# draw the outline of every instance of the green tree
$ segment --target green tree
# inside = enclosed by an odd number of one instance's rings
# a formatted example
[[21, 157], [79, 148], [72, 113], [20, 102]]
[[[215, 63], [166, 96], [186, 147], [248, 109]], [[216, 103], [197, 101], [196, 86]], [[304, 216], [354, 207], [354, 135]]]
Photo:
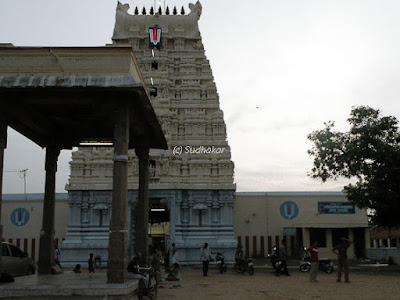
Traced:
[[356, 182], [343, 187], [348, 200], [360, 208], [368, 208], [372, 210], [372, 223], [383, 226], [392, 226], [400, 224], [400, 134], [398, 128], [398, 120], [392, 116], [382, 117], [379, 110], [375, 110], [369, 107], [361, 106], [352, 109], [349, 120], [350, 128], [349, 132], [341, 132], [333, 131], [334, 122], [325, 123], [325, 128], [315, 131], [308, 135], [308, 139], [313, 142], [313, 146], [308, 152], [314, 159], [314, 165], [309, 176], [325, 181], [331, 178], [336, 179], [340, 177], [355, 178]]

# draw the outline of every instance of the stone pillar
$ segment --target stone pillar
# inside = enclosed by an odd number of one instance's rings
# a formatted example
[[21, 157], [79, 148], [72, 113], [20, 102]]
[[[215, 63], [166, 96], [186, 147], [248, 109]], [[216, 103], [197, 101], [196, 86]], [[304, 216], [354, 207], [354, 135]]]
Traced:
[[[2, 206], [2, 197], [3, 177], [3, 171], [4, 153], [5, 148], [6, 150], [7, 142], [7, 126], [4, 122], [0, 122], [0, 241], [2, 241], [3, 228], [1, 220]], [[2, 251], [0, 251], [0, 276], [1, 278], [2, 268]]]
[[136, 208], [136, 236], [135, 249], [136, 253], [141, 253], [141, 264], [146, 265], [148, 262], [149, 255], [148, 242], [148, 234], [149, 212], [149, 174], [148, 170], [149, 160], [149, 147], [139, 147], [135, 150], [139, 160], [139, 183], [138, 200]]
[[40, 234], [39, 257], [39, 274], [50, 274], [52, 265], [54, 265], [54, 238], [55, 208], [55, 198], [57, 163], [60, 151], [57, 147], [51, 146], [46, 147], [45, 170], [46, 171], [45, 186], [42, 220], [42, 228]]
[[127, 203], [127, 189], [128, 167], [129, 127], [129, 112], [127, 103], [120, 103], [115, 114], [114, 135], [114, 158], [113, 181], [112, 208], [112, 214], [110, 223], [109, 246], [109, 251], [107, 277], [107, 283], [124, 283], [127, 279]]
[[311, 246], [310, 241], [310, 232], [308, 228], [304, 228], [303, 226], [302, 230], [303, 234], [303, 245], [308, 248], [309, 247]]
[[365, 245], [366, 250], [371, 248], [371, 244], [370, 229], [369, 227], [368, 227], [364, 229], [364, 233]]
[[348, 250], [348, 254], [347, 252], [349, 258], [354, 258], [355, 256], [355, 247], [354, 238], [355, 240], [354, 230], [353, 228], [349, 228], [349, 240], [353, 241], [353, 243], [349, 246]]
[[326, 232], [326, 248], [328, 249], [332, 249], [335, 245], [332, 244], [332, 229], [327, 229]]

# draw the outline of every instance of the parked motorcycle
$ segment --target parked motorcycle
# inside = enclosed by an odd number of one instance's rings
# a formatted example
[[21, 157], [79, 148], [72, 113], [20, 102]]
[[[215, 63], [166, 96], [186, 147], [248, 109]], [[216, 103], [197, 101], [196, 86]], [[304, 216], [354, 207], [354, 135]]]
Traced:
[[225, 256], [224, 257], [223, 253], [218, 252], [216, 255], [216, 261], [217, 267], [221, 274], [227, 271], [227, 268]]
[[271, 262], [271, 264], [277, 274], [280, 274], [285, 272], [285, 267], [283, 262], [279, 257], [278, 253], [277, 252], [277, 247], [274, 247], [272, 253], [268, 254], [268, 258], [270, 258]]
[[239, 252], [238, 255], [236, 255], [235, 259], [234, 270], [239, 273], [243, 273], [243, 275], [246, 271], [251, 275], [255, 274], [254, 273], [254, 264], [251, 259], [244, 256], [242, 252]]
[[[333, 266], [333, 262], [329, 259], [331, 258], [321, 258], [323, 259], [319, 259], [319, 269], [329, 274], [331, 274], [332, 273], [334, 269]], [[305, 252], [303, 256], [302, 255], [302, 260], [299, 268], [301, 272], [309, 272], [311, 268], [310, 256]], [[307, 248], [303, 249], [306, 250], [306, 249]]]

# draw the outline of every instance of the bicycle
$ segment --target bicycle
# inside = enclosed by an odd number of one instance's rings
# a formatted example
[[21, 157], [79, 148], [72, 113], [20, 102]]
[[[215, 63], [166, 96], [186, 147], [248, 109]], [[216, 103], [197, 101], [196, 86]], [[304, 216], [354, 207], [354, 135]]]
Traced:
[[[147, 297], [148, 299], [155, 300], [157, 296], [158, 284], [155, 270], [152, 268], [145, 268], [139, 267], [138, 270], [139, 270], [139, 274], [143, 276], [139, 280], [139, 286], [137, 292], [138, 299], [144, 299], [144, 297]], [[147, 286], [146, 283], [144, 277], [145, 278], [147, 279]]]

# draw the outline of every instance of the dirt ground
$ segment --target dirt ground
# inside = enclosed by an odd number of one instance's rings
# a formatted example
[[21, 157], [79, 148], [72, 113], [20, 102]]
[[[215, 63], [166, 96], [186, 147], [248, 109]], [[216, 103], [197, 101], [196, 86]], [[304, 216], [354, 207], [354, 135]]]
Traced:
[[208, 277], [202, 277], [202, 269], [186, 267], [182, 269], [182, 279], [178, 281], [165, 281], [160, 283], [157, 300], [182, 299], [188, 300], [207, 299], [252, 299], [318, 299], [364, 299], [400, 299], [400, 272], [390, 272], [356, 271], [350, 272], [350, 283], [336, 283], [336, 273], [329, 274], [318, 272], [318, 282], [309, 282], [309, 273], [302, 273], [294, 269], [290, 270], [292, 276], [275, 276], [271, 269], [257, 269], [254, 275], [236, 273], [230, 268], [227, 273], [221, 274], [211, 267]]

